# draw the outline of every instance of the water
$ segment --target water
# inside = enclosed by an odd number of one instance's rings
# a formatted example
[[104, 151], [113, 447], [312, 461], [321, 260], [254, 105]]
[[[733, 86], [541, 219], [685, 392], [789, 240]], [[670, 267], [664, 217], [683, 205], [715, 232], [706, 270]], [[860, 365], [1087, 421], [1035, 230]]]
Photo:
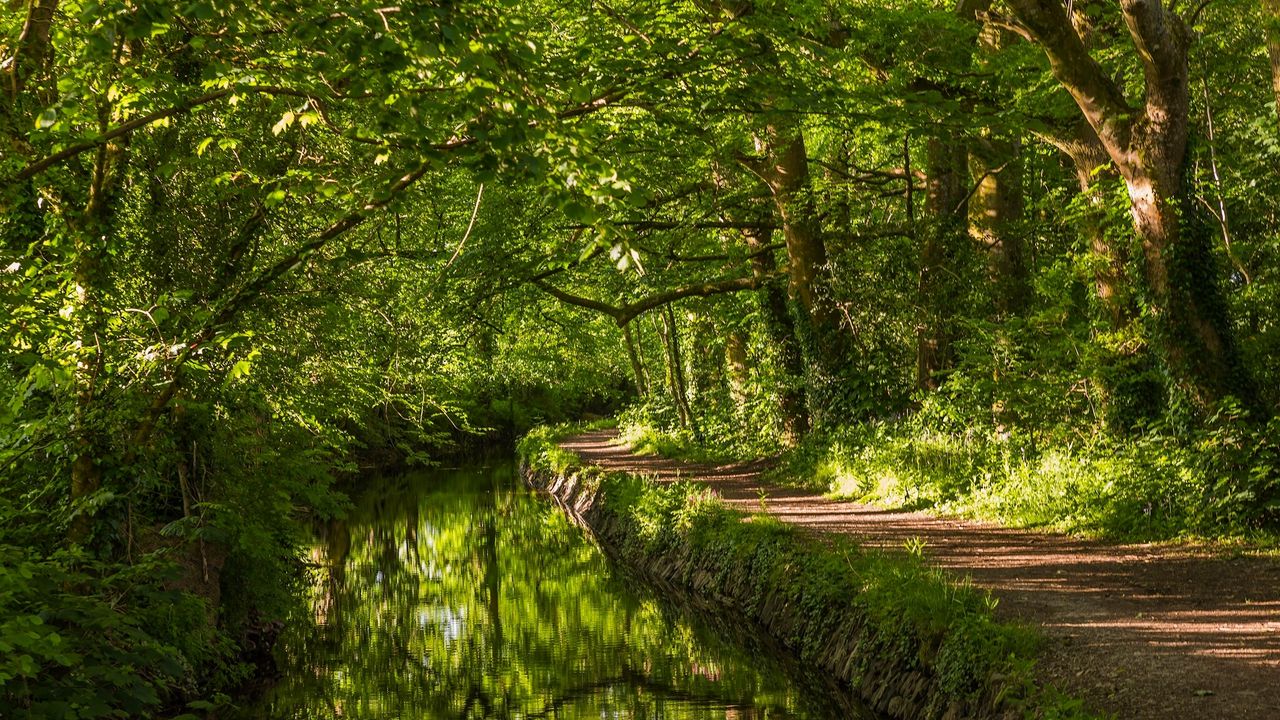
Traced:
[[677, 720], [818, 719], [865, 716], [829, 684], [786, 661], [740, 621], [693, 609], [661, 597], [611, 563], [556, 506], [523, 490], [510, 463], [495, 466], [390, 478], [371, 488], [346, 521], [328, 524], [312, 553], [319, 568], [310, 599], [311, 616], [291, 621], [278, 649], [284, 675], [245, 716], [256, 718], [430, 719], [511, 718]]

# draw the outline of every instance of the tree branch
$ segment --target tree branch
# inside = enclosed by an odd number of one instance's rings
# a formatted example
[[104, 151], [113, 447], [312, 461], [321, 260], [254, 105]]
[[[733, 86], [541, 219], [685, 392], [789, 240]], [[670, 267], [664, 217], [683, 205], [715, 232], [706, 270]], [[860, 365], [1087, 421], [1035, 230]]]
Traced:
[[[1106, 146], [1128, 149], [1134, 121], [1138, 114], [1129, 104], [1119, 87], [1088, 52], [1078, 32], [1071, 23], [1060, 0], [1007, 0], [1021, 26], [1026, 28], [1032, 39], [1042, 48], [1049, 60], [1053, 74], [1068, 91]], [[1126, 0], [1126, 2], [1145, 2], [1151, 0]]]
[[1186, 59], [1189, 39], [1186, 28], [1181, 19], [1163, 6], [1162, 0], [1121, 0], [1120, 5], [1129, 31], [1142, 62], [1146, 89], [1147, 115], [1153, 118], [1153, 109], [1161, 115], [1183, 113], [1189, 100]]
[[176, 394], [188, 363], [194, 354], [212, 339], [283, 275], [305, 264], [331, 241], [364, 223], [371, 213], [388, 205], [393, 199], [423, 176], [430, 168], [430, 162], [422, 161], [413, 169], [392, 183], [383, 194], [368, 201], [343, 217], [284, 257], [279, 259], [255, 278], [239, 288], [222, 302], [173, 359], [173, 375], [163, 389], [157, 394], [133, 433], [131, 448], [139, 448], [146, 442], [158, 421]]
[[30, 164], [9, 179], [13, 181], [20, 181], [33, 177], [57, 163], [106, 144], [115, 139], [129, 134], [138, 129], [175, 115], [186, 113], [193, 109], [230, 95], [233, 89], [222, 89], [191, 98], [177, 105], [137, 117], [101, 134], [90, 140], [75, 144]]
[[619, 327], [623, 327], [643, 313], [688, 297], [705, 297], [747, 290], [758, 289], [768, 281], [781, 277], [781, 273], [771, 273], [758, 276], [726, 279], [707, 283], [689, 285], [654, 294], [632, 303], [620, 306], [616, 306], [590, 298], [571, 294], [540, 280], [532, 280], [533, 284], [564, 303], [602, 313], [612, 318]]
[[[237, 86], [209, 92], [184, 101], [176, 105], [137, 117], [99, 135], [92, 139], [75, 144], [32, 163], [11, 177], [8, 181], [21, 181], [37, 175], [57, 163], [106, 144], [115, 139], [169, 117], [186, 113], [196, 108], [237, 93], [254, 93], [304, 98], [319, 103], [318, 95], [299, 90], [276, 86]], [[615, 102], [625, 96], [625, 92], [614, 90], [558, 113], [555, 117], [559, 119], [569, 119], [592, 113]], [[476, 138], [471, 136], [458, 136], [446, 142], [432, 145], [432, 150], [443, 151], [459, 149], [476, 143]], [[371, 142], [371, 139], [354, 137], [344, 134], [347, 138], [360, 142]], [[528, 122], [530, 127], [538, 126], [538, 121], [534, 120]]]
[[[776, 243], [768, 244], [744, 256], [731, 255], [726, 253], [695, 255], [681, 255], [671, 250], [662, 251], [644, 246], [638, 243], [632, 243], [632, 246], [643, 252], [674, 262], [713, 262], [734, 260], [739, 258], [752, 259], [761, 255], [767, 254], [784, 247], [784, 243]], [[755, 227], [745, 229], [758, 229], [759, 225]]]

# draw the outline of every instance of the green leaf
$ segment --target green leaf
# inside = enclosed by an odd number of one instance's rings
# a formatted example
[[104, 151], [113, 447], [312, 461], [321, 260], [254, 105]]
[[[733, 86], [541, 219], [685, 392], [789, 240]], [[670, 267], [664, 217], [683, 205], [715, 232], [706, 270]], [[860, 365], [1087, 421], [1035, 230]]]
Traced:
[[42, 111], [37, 118], [36, 123], [36, 127], [40, 129], [47, 129], [51, 127], [57, 122], [58, 114], [57, 110], [51, 107]]

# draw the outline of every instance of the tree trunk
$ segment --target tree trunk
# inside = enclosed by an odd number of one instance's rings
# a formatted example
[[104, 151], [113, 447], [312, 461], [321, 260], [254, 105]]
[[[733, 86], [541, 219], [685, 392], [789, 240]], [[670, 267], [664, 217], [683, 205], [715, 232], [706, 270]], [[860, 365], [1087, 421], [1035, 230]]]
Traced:
[[[760, 292], [761, 313], [764, 331], [776, 353], [782, 374], [782, 386], [777, 392], [784, 444], [794, 446], [809, 431], [809, 420], [804, 383], [804, 362], [792, 316], [788, 308], [786, 292], [780, 281], [775, 280], [767, 283]], [[763, 251], [769, 241], [769, 231], [758, 229], [748, 229], [743, 232], [746, 244], [752, 252], [752, 269], [757, 278], [772, 275], [776, 269], [776, 262], [772, 253]]]
[[[1030, 298], [1029, 271], [1022, 225], [1025, 207], [1023, 182], [1024, 166], [1020, 141], [988, 134], [971, 144], [969, 159], [971, 176], [976, 185], [968, 206], [970, 232], [987, 256], [990, 275], [995, 286], [995, 296], [998, 314], [1007, 317], [1023, 310]], [[983, 24], [978, 37], [980, 63], [985, 64], [988, 57], [1009, 45], [1016, 39], [1012, 33], [989, 24]], [[956, 13], [965, 21], [978, 22], [978, 14], [990, 10], [991, 0], [959, 0]]]
[[739, 414], [744, 415], [749, 397], [747, 389], [749, 384], [749, 364], [747, 348], [747, 336], [742, 330], [736, 329], [728, 333], [725, 340], [725, 362], [727, 369], [730, 395]]
[[1105, 201], [1106, 185], [1119, 179], [1108, 155], [1090, 126], [1082, 120], [1070, 133], [1053, 141], [1072, 161], [1085, 205], [1079, 228], [1094, 258], [1096, 296], [1104, 318], [1111, 333], [1122, 333], [1123, 342], [1102, 343], [1099, 348], [1101, 355], [1093, 378], [1098, 387], [1100, 416], [1111, 429], [1127, 432], [1142, 426], [1144, 422], [1156, 417], [1165, 405], [1165, 389], [1160, 381], [1154, 359], [1147, 344], [1132, 342], [1133, 325], [1141, 320], [1140, 307], [1127, 273], [1130, 257], [1127, 246], [1109, 237]]
[[30, 77], [44, 70], [50, 61], [53, 51], [51, 41], [53, 25], [60, 0], [36, 0], [28, 3], [27, 16], [12, 55], [6, 58], [10, 77], [3, 84], [11, 101], [15, 102], [23, 92]]
[[1269, 53], [1273, 92], [1277, 119], [1280, 120], [1280, 0], [1263, 0], [1266, 45]]
[[667, 384], [674, 404], [681, 427], [690, 431], [697, 435], [697, 431], [694, 418], [688, 402], [682, 355], [679, 344], [678, 328], [672, 307], [668, 303], [660, 313], [660, 334], [665, 350]]
[[803, 135], [798, 128], [779, 128], [771, 126], [766, 138], [756, 138], [765, 158], [761, 174], [771, 192], [776, 211], [782, 224], [787, 251], [790, 294], [812, 318], [815, 326], [828, 325], [838, 326], [838, 320], [825, 286], [827, 251], [817, 223], [809, 186], [809, 168]]
[[[72, 432], [75, 446], [75, 457], [72, 463], [69, 495], [73, 507], [101, 488], [102, 472], [98, 458], [104, 448], [102, 418], [97, 416], [98, 379], [105, 360], [101, 346], [104, 318], [101, 296], [104, 272], [105, 242], [110, 236], [109, 220], [113, 165], [123, 151], [118, 146], [104, 145], [96, 154], [87, 203], [73, 230], [75, 235], [74, 308], [71, 317], [74, 335], [78, 340], [73, 378], [75, 401]], [[68, 540], [76, 546], [87, 542], [91, 533], [93, 515], [83, 508], [78, 508], [68, 532]]]
[[1188, 54], [1192, 36], [1182, 19], [1157, 0], [1120, 0], [1121, 10], [1143, 68], [1144, 90], [1140, 109], [1131, 106], [1123, 91], [1087, 52], [1082, 38], [1067, 17], [1060, 0], [1009, 0], [1009, 5], [1030, 34], [1045, 51], [1057, 80], [1068, 90], [1126, 182], [1136, 236], [1141, 243], [1149, 307], [1162, 356], [1175, 382], [1205, 407], [1229, 395], [1256, 404], [1256, 393], [1238, 352], [1212, 248], [1213, 240], [1184, 184], [1190, 108]]
[[630, 323], [622, 326], [622, 330], [624, 342], [633, 373], [638, 397], [643, 399], [649, 395], [648, 379], [639, 351], [634, 341], [633, 335], [630, 329]]
[[719, 349], [715, 346], [721, 342], [717, 328], [709, 315], [701, 312], [686, 311], [686, 333], [690, 346], [696, 349], [696, 352], [684, 354], [684, 369], [686, 380], [687, 396], [691, 404], [697, 404], [706, 409], [716, 402], [716, 394], [725, 382]]
[[1094, 279], [1096, 295], [1111, 330], [1122, 330], [1138, 317], [1139, 309], [1126, 277], [1126, 270], [1129, 260], [1126, 248], [1107, 238], [1104, 180], [1114, 181], [1118, 177], [1108, 155], [1088, 123], [1081, 122], [1075, 129], [1071, 138], [1055, 143], [1071, 159], [1085, 206], [1080, 228], [1096, 258]]
[[774, 206], [782, 225], [788, 262], [788, 295], [799, 307], [797, 331], [807, 363], [810, 413], [816, 424], [832, 421], [845, 412], [841, 378], [850, 359], [849, 339], [831, 294], [827, 252], [811, 194], [810, 173], [803, 134], [798, 126], [782, 127], [771, 125], [763, 137], [755, 138], [763, 159], [751, 167], [770, 189]]
[[951, 317], [955, 309], [954, 284], [949, 275], [960, 245], [965, 239], [967, 154], [963, 144], [950, 139], [932, 138], [927, 142], [927, 189], [926, 206], [929, 222], [920, 251], [918, 290], [921, 316], [917, 329], [917, 388], [934, 391], [940, 385], [940, 374], [950, 366]]
[[969, 157], [971, 174], [977, 186], [969, 203], [970, 232], [988, 258], [989, 272], [995, 288], [997, 312], [1002, 317], [1014, 316], [1024, 309], [1030, 297], [1029, 271], [1022, 226], [1024, 207], [1023, 184], [1023, 167], [1020, 144], [1016, 141], [985, 137], [975, 145]]

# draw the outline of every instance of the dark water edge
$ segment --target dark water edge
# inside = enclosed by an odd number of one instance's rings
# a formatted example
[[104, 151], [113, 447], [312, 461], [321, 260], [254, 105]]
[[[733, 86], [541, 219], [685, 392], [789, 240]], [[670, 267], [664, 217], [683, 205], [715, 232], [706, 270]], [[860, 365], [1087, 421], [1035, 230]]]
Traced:
[[525, 490], [510, 460], [488, 466], [431, 471], [372, 480], [348, 519], [320, 528], [312, 557], [317, 566], [307, 616], [290, 619], [276, 651], [283, 676], [233, 718], [621, 718], [682, 720], [760, 718], [817, 720], [869, 716], [830, 680], [807, 669], [746, 622], [691, 602], [671, 588], [658, 588], [609, 559], [553, 502]]

